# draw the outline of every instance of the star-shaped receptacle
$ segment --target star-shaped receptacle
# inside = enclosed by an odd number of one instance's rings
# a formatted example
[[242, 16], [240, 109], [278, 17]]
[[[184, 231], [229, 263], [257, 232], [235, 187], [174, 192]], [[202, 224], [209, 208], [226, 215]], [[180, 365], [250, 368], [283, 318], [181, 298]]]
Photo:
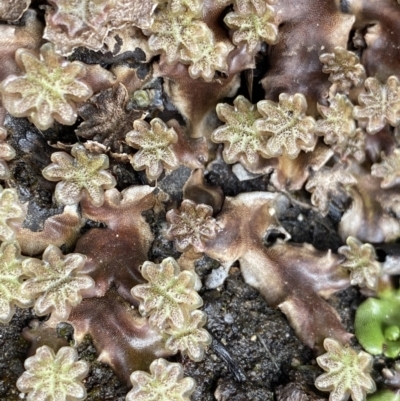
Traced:
[[364, 244], [356, 238], [351, 236], [347, 238], [346, 245], [339, 248], [338, 252], [346, 257], [346, 260], [340, 265], [350, 271], [351, 285], [358, 285], [361, 287], [367, 287], [373, 290], [377, 290], [378, 280], [383, 272], [381, 263], [377, 260], [377, 256], [374, 247], [370, 244]]
[[263, 117], [254, 105], [242, 96], [238, 96], [234, 101], [233, 106], [222, 103], [217, 105], [216, 111], [219, 119], [226, 123], [214, 131], [211, 137], [213, 142], [224, 144], [223, 156], [225, 161], [230, 164], [239, 161], [249, 170], [259, 162], [260, 156], [268, 157], [267, 137], [256, 127], [255, 122]]
[[177, 328], [173, 327], [165, 329], [164, 333], [170, 335], [165, 345], [167, 350], [175, 354], [179, 351], [184, 354], [187, 354], [191, 360], [198, 362], [203, 359], [205, 348], [210, 345], [212, 340], [211, 336], [203, 327], [206, 323], [206, 314], [198, 309], [190, 313], [187, 323], [181, 328]]
[[134, 130], [129, 132], [126, 136], [126, 141], [128, 145], [139, 150], [131, 159], [131, 163], [135, 170], [146, 170], [147, 177], [151, 180], [155, 180], [160, 176], [164, 169], [173, 170], [179, 168], [179, 161], [172, 147], [178, 140], [178, 136], [174, 129], [169, 127], [160, 118], [154, 118], [148, 123], [142, 120], [137, 120], [133, 122]]
[[364, 68], [360, 61], [359, 57], [354, 53], [342, 47], [335, 47], [332, 53], [324, 53], [320, 55], [320, 60], [323, 64], [322, 72], [330, 74], [329, 81], [340, 91], [347, 93], [352, 86], [360, 87], [366, 78], [366, 73]]
[[46, 43], [41, 47], [39, 59], [32, 51], [25, 49], [18, 49], [15, 56], [17, 63], [24, 74], [20, 76], [12, 75], [7, 77], [0, 85], [0, 90], [2, 94], [2, 101], [5, 108], [15, 117], [28, 117], [39, 129], [44, 130], [50, 128], [55, 120], [65, 125], [73, 125], [77, 117], [76, 104], [86, 100], [92, 95], [93, 91], [87, 84], [80, 80], [85, 74], [86, 66], [79, 61], [69, 62], [55, 52], [52, 43]]
[[185, 41], [187, 34], [186, 30], [192, 25], [195, 17], [195, 14], [189, 12], [181, 13], [174, 13], [169, 7], [164, 5], [163, 7], [159, 7], [154, 16], [154, 21], [149, 30], [152, 34], [149, 39], [149, 46], [152, 51], [164, 53], [167, 63], [172, 64], [178, 62], [180, 57], [180, 52], [185, 46]]
[[80, 274], [79, 270], [84, 266], [86, 260], [86, 256], [76, 253], [72, 253], [65, 256], [61, 253], [60, 249], [50, 244], [43, 253], [42, 260], [34, 259], [25, 260], [23, 265], [26, 275], [31, 277], [23, 283], [21, 290], [24, 295], [37, 299], [34, 306], [35, 313], [39, 316], [51, 313], [61, 320], [67, 319], [70, 313], [72, 307], [78, 305], [82, 299], [81, 292], [94, 287], [94, 281], [91, 277]]
[[264, 133], [268, 138], [267, 147], [268, 157], [276, 157], [284, 154], [290, 158], [296, 158], [301, 150], [308, 151], [313, 150], [316, 143], [316, 137], [314, 133], [316, 126], [314, 118], [305, 115], [307, 108], [307, 102], [303, 94], [299, 94], [291, 95], [283, 93], [280, 94], [278, 103], [268, 100], [258, 102], [257, 106], [258, 110], [263, 117], [255, 122], [255, 128]]
[[183, 327], [188, 319], [189, 312], [199, 308], [203, 303], [202, 299], [194, 289], [196, 281], [196, 273], [189, 271], [180, 272], [180, 267], [176, 261], [172, 258], [166, 258], [158, 265], [148, 261], [143, 264], [141, 272], [143, 276], [148, 282], [148, 284], [141, 284], [132, 288], [131, 292], [132, 296], [140, 301], [139, 312], [144, 316], [148, 316], [152, 325], [162, 329], [167, 326], [180, 328]]
[[207, 82], [211, 82], [215, 76], [215, 72], [218, 71], [228, 73], [228, 68], [227, 57], [233, 46], [225, 42], [216, 42], [213, 34], [205, 23], [201, 22], [196, 22], [185, 30], [185, 48], [180, 51], [180, 61], [189, 64], [188, 73], [194, 79], [201, 77]]
[[20, 290], [23, 283], [23, 279], [27, 277], [23, 269], [22, 262], [27, 258], [21, 257], [21, 250], [18, 242], [3, 242], [0, 248], [0, 322], [4, 324], [9, 322], [14, 314], [15, 309], [15, 305], [26, 308], [33, 305], [33, 298], [25, 294]]
[[380, 186], [384, 189], [388, 188], [392, 188], [400, 183], [400, 149], [394, 149], [392, 153], [388, 156], [383, 153], [381, 154], [382, 162], [380, 163], [373, 164], [371, 168], [371, 174], [374, 176], [383, 178]]
[[345, 401], [351, 396], [353, 401], [364, 401], [367, 393], [373, 393], [376, 389], [376, 385], [370, 375], [372, 369], [373, 357], [368, 353], [361, 351], [356, 351], [348, 346], [344, 346], [336, 340], [327, 337], [324, 341], [324, 347], [328, 352], [318, 357], [317, 362], [320, 367], [327, 371], [316, 379], [315, 384], [318, 389], [324, 391], [331, 391], [330, 400]]
[[23, 393], [28, 393], [27, 399], [40, 401], [49, 400], [67, 401], [72, 400], [78, 401], [86, 399], [86, 391], [82, 381], [88, 373], [89, 369], [89, 363], [82, 361], [78, 361], [78, 355], [76, 350], [71, 347], [63, 347], [58, 350], [57, 354], [49, 347], [45, 345], [37, 349], [36, 354], [26, 359], [24, 365], [26, 370], [18, 380], [17, 385], [18, 389]]
[[108, 23], [108, 19], [113, 2], [109, 0], [98, 1], [88, 0], [51, 0], [52, 7], [47, 7], [46, 12], [46, 25], [44, 33], [44, 38], [55, 44], [56, 50], [66, 56], [72, 53], [73, 49], [77, 47], [82, 46], [97, 50], [101, 48], [106, 35], [109, 30]]
[[381, 84], [377, 78], [373, 77], [368, 78], [365, 82], [366, 93], [362, 93], [358, 96], [359, 106], [355, 106], [353, 110], [353, 116], [359, 121], [366, 124], [366, 129], [369, 134], [374, 134], [380, 131], [388, 123], [393, 126], [397, 126], [400, 122], [400, 80], [395, 76], [390, 76], [387, 80], [386, 84]]
[[56, 152], [52, 154], [51, 159], [53, 163], [45, 168], [42, 173], [45, 178], [50, 181], [62, 181], [57, 184], [55, 191], [55, 196], [58, 202], [62, 204], [69, 205], [77, 204], [86, 193], [92, 204], [96, 206], [101, 206], [104, 201], [104, 190], [113, 188], [116, 184], [115, 178], [107, 170], [109, 163], [107, 155], [93, 155], [88, 153], [83, 145], [76, 143], [71, 150], [72, 157], [65, 152]]
[[0, 241], [12, 241], [15, 237], [15, 229], [14, 225], [18, 225], [22, 223], [25, 218], [26, 214], [25, 210], [20, 203], [16, 189], [11, 188], [3, 189], [0, 185]]
[[244, 14], [239, 12], [232, 12], [226, 15], [224, 21], [230, 28], [234, 29], [233, 37], [232, 39], [234, 44], [238, 45], [242, 43], [246, 44], [247, 51], [254, 54], [257, 50], [259, 45], [264, 41], [270, 45], [272, 45], [276, 43], [278, 36], [278, 28], [274, 21], [276, 14], [274, 8], [266, 4], [261, 12], [256, 12], [252, 11]]
[[204, 252], [205, 240], [215, 238], [218, 228], [216, 221], [212, 216], [213, 212], [212, 207], [204, 204], [198, 205], [194, 202], [186, 199], [182, 203], [179, 210], [174, 209], [169, 211], [166, 217], [169, 224], [167, 233], [167, 237], [174, 240], [178, 250], [183, 252], [193, 247], [196, 252]]
[[0, 126], [0, 179], [4, 180], [9, 178], [10, 176], [10, 172], [8, 166], [6, 162], [14, 158], [16, 154], [15, 150], [6, 142], [7, 137], [7, 133], [6, 129]]
[[324, 136], [324, 143], [331, 145], [337, 142], [339, 145], [346, 144], [350, 138], [354, 137], [356, 130], [356, 126], [355, 121], [352, 115], [353, 109], [353, 105], [345, 95], [340, 94], [336, 94], [334, 98], [329, 99], [330, 106], [328, 107], [317, 104], [318, 111], [323, 117], [323, 119], [317, 120], [317, 124], [315, 133], [319, 136]]
[[171, 363], [161, 358], [154, 360], [150, 366], [150, 374], [146, 372], [140, 371], [133, 372], [130, 377], [131, 382], [133, 386], [132, 390], [126, 395], [126, 401], [190, 401], [190, 396], [193, 392], [195, 388], [195, 382], [191, 377], [183, 378], [183, 366], [177, 363]]

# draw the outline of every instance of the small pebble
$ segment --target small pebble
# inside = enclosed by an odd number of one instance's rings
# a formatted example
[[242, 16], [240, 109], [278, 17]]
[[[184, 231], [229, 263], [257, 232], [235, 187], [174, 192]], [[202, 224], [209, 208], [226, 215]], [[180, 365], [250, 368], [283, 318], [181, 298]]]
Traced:
[[234, 323], [234, 319], [232, 314], [230, 313], [226, 313], [228, 314], [225, 314], [224, 318], [224, 322], [228, 324], [232, 324]]

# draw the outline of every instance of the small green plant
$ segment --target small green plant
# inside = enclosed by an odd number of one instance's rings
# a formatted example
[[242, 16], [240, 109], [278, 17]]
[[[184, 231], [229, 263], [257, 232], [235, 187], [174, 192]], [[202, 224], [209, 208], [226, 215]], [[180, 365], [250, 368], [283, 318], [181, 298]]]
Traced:
[[388, 357], [395, 358], [400, 354], [400, 290], [395, 291], [386, 291], [381, 293], [378, 298], [369, 298], [361, 304], [357, 310], [355, 320], [355, 335], [362, 346], [370, 353], [374, 355], [383, 354]]
[[389, 390], [382, 390], [377, 393], [372, 395], [367, 398], [367, 401], [400, 401], [400, 392], [398, 391], [394, 392]]

